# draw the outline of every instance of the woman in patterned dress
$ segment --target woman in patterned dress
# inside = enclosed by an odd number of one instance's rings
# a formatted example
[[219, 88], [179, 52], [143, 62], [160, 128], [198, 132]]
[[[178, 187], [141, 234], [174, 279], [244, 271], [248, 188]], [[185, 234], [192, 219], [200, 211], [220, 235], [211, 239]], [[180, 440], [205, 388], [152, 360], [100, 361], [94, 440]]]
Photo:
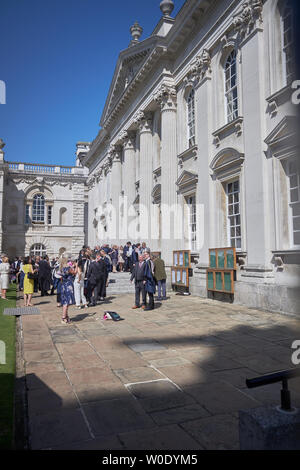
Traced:
[[62, 258], [60, 265], [60, 273], [62, 277], [61, 290], [61, 305], [63, 306], [63, 310], [62, 323], [67, 324], [72, 323], [68, 315], [68, 309], [69, 305], [75, 305], [74, 288], [74, 278], [75, 272], [72, 266], [68, 265], [68, 261], [66, 258]]
[[21, 268], [25, 275], [24, 278], [24, 286], [23, 290], [24, 298], [24, 305], [25, 307], [34, 305], [31, 303], [32, 297], [34, 290], [34, 279], [29, 279], [28, 277], [28, 273], [34, 273], [33, 268], [31, 263], [31, 259], [29, 256], [25, 258], [23, 267]]

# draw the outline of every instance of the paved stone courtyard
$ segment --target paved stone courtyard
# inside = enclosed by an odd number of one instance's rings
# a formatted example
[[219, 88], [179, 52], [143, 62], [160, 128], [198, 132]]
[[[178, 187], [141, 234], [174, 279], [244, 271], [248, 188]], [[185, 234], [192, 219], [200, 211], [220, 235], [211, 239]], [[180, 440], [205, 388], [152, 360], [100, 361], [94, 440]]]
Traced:
[[[79, 310], [70, 307], [71, 325], [61, 325], [62, 309], [56, 308], [56, 296], [42, 297], [36, 295], [32, 301], [41, 310], [41, 315], [23, 316], [22, 321], [28, 404], [30, 443], [31, 449], [168, 450], [239, 449], [238, 410], [280, 403], [280, 384], [250, 390], [246, 388], [245, 379], [282, 369], [291, 368], [291, 344], [296, 339], [300, 339], [299, 320], [294, 317], [260, 311], [192, 296], [181, 296], [171, 293], [167, 301], [157, 302], [155, 311], [132, 310], [133, 298], [131, 294], [113, 295], [97, 307]], [[300, 384], [298, 379], [289, 382], [292, 393], [292, 404], [300, 406]], [[114, 310], [125, 320], [117, 322], [102, 320], [104, 310]], [[17, 306], [23, 306], [20, 299]]]

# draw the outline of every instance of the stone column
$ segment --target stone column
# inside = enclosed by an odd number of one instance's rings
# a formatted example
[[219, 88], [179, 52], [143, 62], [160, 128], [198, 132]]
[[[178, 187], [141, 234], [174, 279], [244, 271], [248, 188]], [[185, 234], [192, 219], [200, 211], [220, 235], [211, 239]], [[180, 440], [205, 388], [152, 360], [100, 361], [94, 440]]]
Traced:
[[[172, 266], [172, 252], [180, 246], [180, 240], [176, 239], [178, 224], [181, 224], [177, 202], [176, 184], [177, 176], [177, 158], [176, 111], [177, 107], [176, 90], [173, 86], [163, 84], [154, 98], [161, 105], [161, 195], [162, 227], [162, 238], [161, 242], [162, 256], [167, 266]], [[175, 212], [171, 210], [175, 208]]]
[[112, 217], [111, 221], [112, 223], [111, 228], [112, 230], [110, 235], [113, 239], [109, 240], [113, 243], [119, 244], [119, 238], [120, 240], [119, 231], [120, 226], [119, 221], [119, 210], [122, 187], [121, 169], [122, 147], [120, 146], [114, 146], [113, 150], [111, 153], [112, 162], [111, 179], [111, 196], [112, 202], [111, 202], [113, 210], [112, 211]]
[[111, 226], [112, 226], [110, 214], [111, 213], [110, 208], [112, 201], [111, 181], [112, 171], [112, 159], [108, 158], [105, 165], [105, 169], [106, 191], [105, 208], [106, 222], [107, 232], [105, 242], [110, 243]]
[[151, 247], [151, 210], [152, 202], [151, 198], [152, 186], [153, 156], [152, 121], [152, 113], [140, 113], [137, 120], [139, 126], [140, 144], [140, 232], [141, 242], [145, 241], [147, 245]]
[[123, 244], [130, 239], [128, 232], [128, 224], [131, 222], [134, 210], [133, 207], [133, 203], [136, 196], [135, 181], [136, 183], [136, 132], [125, 131], [122, 138], [124, 152], [123, 169], [122, 177], [123, 183], [123, 188], [124, 194], [123, 203], [122, 218], [120, 219], [122, 236], [121, 235], [121, 240]]

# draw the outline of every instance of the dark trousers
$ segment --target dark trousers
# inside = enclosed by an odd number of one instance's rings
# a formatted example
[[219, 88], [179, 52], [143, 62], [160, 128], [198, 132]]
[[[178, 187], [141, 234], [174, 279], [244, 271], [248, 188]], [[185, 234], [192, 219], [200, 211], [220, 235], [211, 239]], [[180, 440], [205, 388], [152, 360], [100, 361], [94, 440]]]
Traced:
[[147, 292], [148, 298], [149, 296], [149, 301], [148, 306], [149, 308], [154, 309], [154, 294], [149, 292]]
[[48, 295], [48, 291], [50, 287], [50, 284], [47, 278], [42, 278], [42, 276], [39, 280], [41, 293], [41, 296]]
[[128, 271], [128, 269], [131, 273], [132, 269], [132, 262], [131, 257], [127, 257], [126, 255], [125, 262], [124, 271]]
[[[161, 299], [161, 297], [166, 298], [166, 281], [165, 279], [163, 280], [157, 281], [158, 293], [158, 298]], [[162, 297], [161, 294], [161, 290], [162, 292]]]
[[106, 298], [106, 285], [108, 277], [108, 273], [100, 282], [99, 296], [102, 298]]
[[25, 274], [21, 271], [19, 275], [19, 290], [22, 290], [24, 287], [24, 280]]
[[100, 286], [98, 282], [97, 284], [93, 285], [91, 285], [91, 290], [93, 293], [92, 297], [91, 298], [91, 303], [96, 306], [99, 294], [99, 290]]
[[142, 305], [146, 305], [146, 295], [145, 286], [143, 282], [144, 281], [136, 281], [135, 286], [135, 304], [136, 306], [140, 306], [140, 294], [142, 294]]
[[88, 280], [85, 280], [84, 282], [85, 286], [84, 293], [86, 298], [88, 302], [91, 302], [92, 293], [92, 289], [90, 284]]

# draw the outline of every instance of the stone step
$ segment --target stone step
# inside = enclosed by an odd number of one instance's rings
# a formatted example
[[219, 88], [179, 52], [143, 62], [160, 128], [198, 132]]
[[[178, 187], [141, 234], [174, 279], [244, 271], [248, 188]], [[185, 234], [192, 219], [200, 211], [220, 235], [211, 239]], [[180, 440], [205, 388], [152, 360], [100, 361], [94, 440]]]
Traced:
[[121, 273], [117, 272], [119, 273], [110, 273], [109, 276], [109, 281], [113, 281], [114, 282], [109, 282], [107, 289], [107, 293], [108, 295], [115, 294], [134, 294], [135, 290], [134, 284], [130, 284], [130, 273], [124, 272], [126, 273]]

